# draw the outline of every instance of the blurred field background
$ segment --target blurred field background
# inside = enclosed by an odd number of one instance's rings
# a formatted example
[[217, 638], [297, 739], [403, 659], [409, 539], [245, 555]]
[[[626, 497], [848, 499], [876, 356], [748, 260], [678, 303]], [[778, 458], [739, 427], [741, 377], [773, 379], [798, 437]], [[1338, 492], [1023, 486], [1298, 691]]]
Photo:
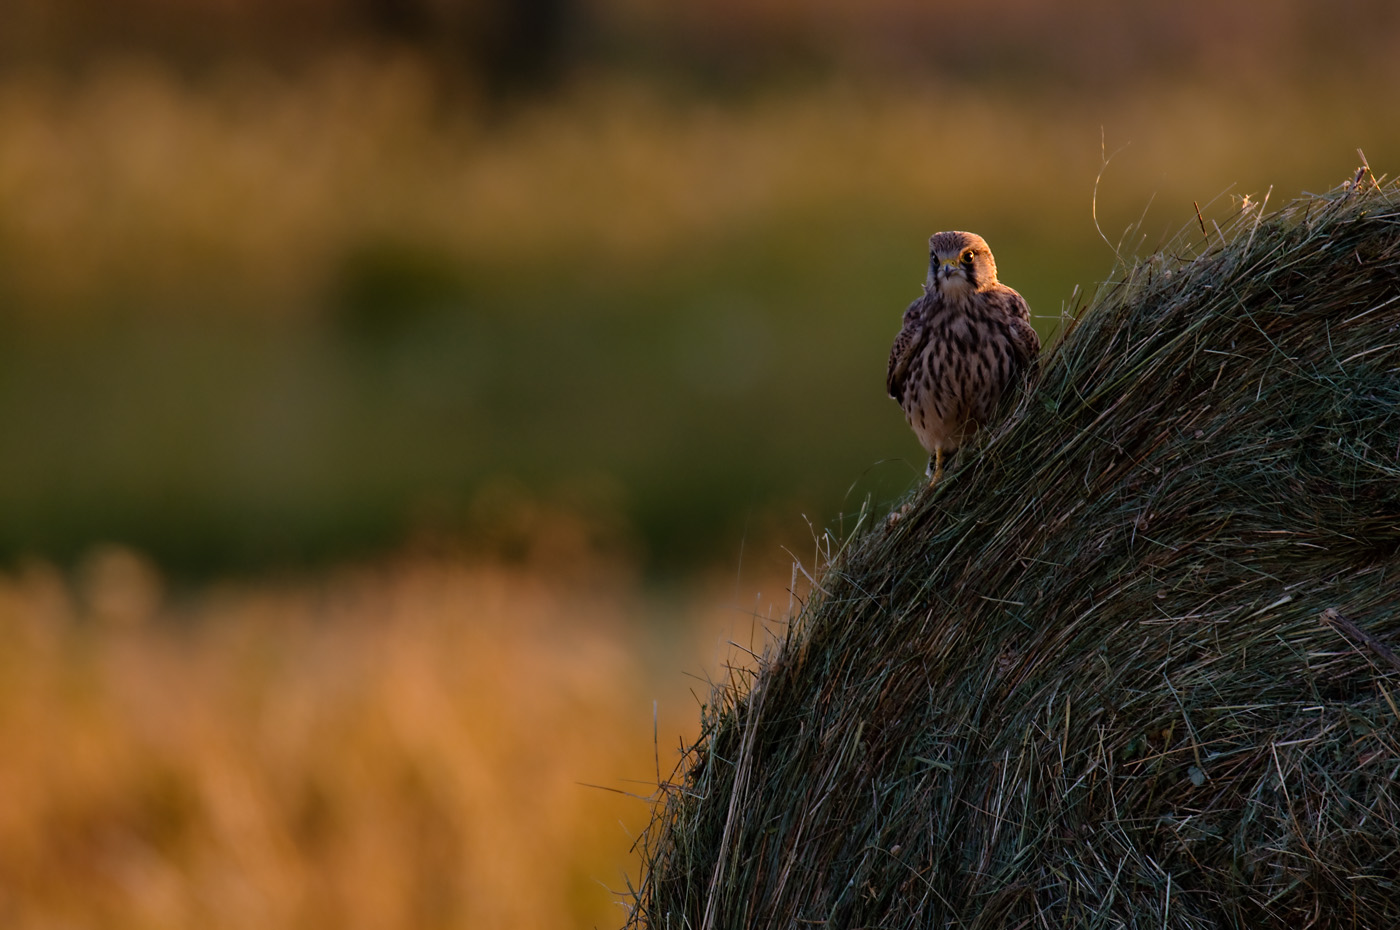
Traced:
[[0, 922], [12, 927], [612, 926], [646, 804], [581, 782], [644, 794], [694, 728], [706, 685], [788, 610], [792, 550], [810, 566], [823, 532], [845, 533], [865, 499], [883, 507], [915, 482], [924, 462], [881, 382], [888, 344], [922, 277], [928, 233], [966, 227], [990, 239], [1006, 281], [1026, 294], [1048, 339], [1073, 297], [1110, 273], [1115, 250], [1147, 252], [1202, 212], [1208, 222], [1253, 201], [1333, 187], [1356, 166], [1358, 146], [1381, 175], [1400, 158], [1400, 9], [1383, 0], [1105, 4], [1094, 0], [843, 4], [724, 0], [685, 7], [645, 0], [6, 0], [0, 43], [0, 619]]

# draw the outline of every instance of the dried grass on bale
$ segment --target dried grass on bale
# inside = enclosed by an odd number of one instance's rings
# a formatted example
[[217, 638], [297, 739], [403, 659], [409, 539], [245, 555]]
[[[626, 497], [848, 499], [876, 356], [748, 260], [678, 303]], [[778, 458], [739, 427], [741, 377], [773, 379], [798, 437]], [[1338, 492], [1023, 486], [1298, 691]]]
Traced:
[[700, 739], [683, 760], [642, 844], [645, 872], [628, 926], [657, 928], [1125, 928], [1400, 927], [1400, 668], [1385, 644], [1400, 641], [1400, 191], [1359, 172], [1356, 182], [1265, 216], [1249, 208], [1194, 259], [1154, 255], [1105, 288], [1048, 357], [1035, 390], [892, 529], [877, 519], [819, 575], [817, 593], [752, 679], [715, 692]]

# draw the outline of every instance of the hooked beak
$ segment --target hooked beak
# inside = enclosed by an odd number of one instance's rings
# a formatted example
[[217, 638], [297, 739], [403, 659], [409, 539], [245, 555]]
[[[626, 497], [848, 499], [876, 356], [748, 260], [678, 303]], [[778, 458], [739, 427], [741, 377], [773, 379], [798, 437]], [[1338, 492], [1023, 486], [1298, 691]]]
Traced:
[[962, 279], [963, 273], [959, 258], [955, 256], [951, 258], [940, 258], [935, 255], [931, 255], [928, 276], [926, 286], [926, 291], [935, 288], [941, 288], [944, 283], [956, 279]]

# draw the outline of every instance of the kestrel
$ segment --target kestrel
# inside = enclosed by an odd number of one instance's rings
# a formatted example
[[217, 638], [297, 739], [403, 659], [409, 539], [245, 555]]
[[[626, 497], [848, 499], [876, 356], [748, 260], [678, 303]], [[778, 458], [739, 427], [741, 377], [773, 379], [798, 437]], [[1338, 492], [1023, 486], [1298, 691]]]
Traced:
[[929, 239], [930, 263], [923, 294], [904, 311], [903, 325], [891, 348], [887, 377], [888, 394], [898, 401], [929, 458], [930, 486], [940, 479], [945, 455], [953, 452], [993, 415], [1004, 392], [1023, 371], [1035, 363], [1041, 343], [1029, 320], [1029, 307], [1018, 291], [998, 282], [995, 261], [985, 240], [969, 231], [938, 232]]

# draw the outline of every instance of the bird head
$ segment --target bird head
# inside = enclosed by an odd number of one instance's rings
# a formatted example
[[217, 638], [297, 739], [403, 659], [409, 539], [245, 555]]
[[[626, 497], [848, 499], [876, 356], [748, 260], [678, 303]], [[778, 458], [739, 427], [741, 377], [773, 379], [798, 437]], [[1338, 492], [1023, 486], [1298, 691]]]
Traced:
[[985, 240], [973, 233], [961, 231], [935, 233], [929, 240], [930, 260], [926, 291], [937, 290], [950, 297], [982, 290], [996, 283], [996, 268], [993, 256]]

